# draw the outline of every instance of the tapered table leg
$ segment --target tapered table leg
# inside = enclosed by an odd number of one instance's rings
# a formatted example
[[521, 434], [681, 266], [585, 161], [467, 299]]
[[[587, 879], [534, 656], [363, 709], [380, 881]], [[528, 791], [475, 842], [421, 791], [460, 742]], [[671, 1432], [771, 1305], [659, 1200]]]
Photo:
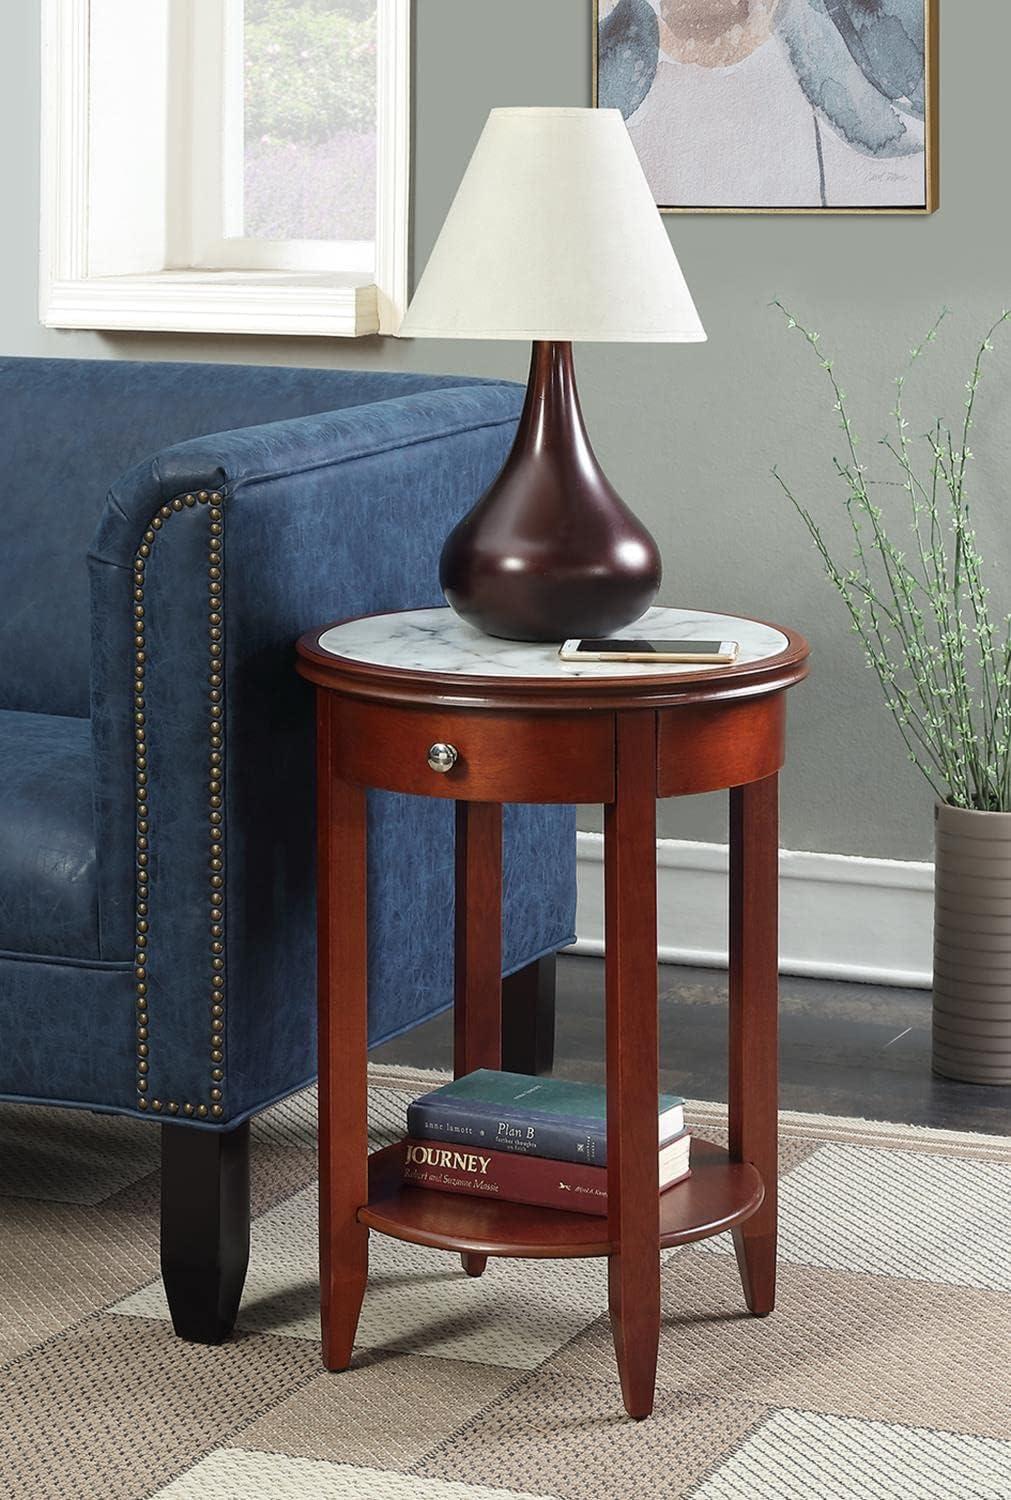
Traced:
[[610, 1236], [619, 1247], [609, 1259], [609, 1309], [625, 1408], [634, 1419], [648, 1416], [653, 1406], [660, 1323], [658, 1164], [657, 1110], [658, 1064], [655, 804], [657, 784], [655, 715], [638, 711], [617, 715], [617, 781], [615, 801], [605, 808], [605, 932], [608, 1195]]
[[[457, 802], [456, 809], [454, 1045], [454, 1077], [459, 1077], [480, 1068], [501, 1068], [502, 1001], [501, 994], [502, 813], [501, 804]], [[485, 1268], [487, 1257], [465, 1252], [460, 1259], [470, 1276], [479, 1276]]]
[[334, 1371], [349, 1366], [367, 1279], [369, 1231], [357, 1221], [357, 1212], [368, 1200], [367, 1063], [366, 795], [363, 788], [338, 779], [333, 772], [330, 693], [318, 694], [317, 735], [318, 821], [318, 982], [320, 1246], [323, 1365]]
[[755, 1214], [732, 1232], [747, 1306], [754, 1315], [766, 1315], [774, 1308], [776, 1273], [778, 1143], [778, 776], [774, 776], [730, 790], [729, 1140], [731, 1158], [752, 1163], [761, 1174], [765, 1188], [764, 1202]]

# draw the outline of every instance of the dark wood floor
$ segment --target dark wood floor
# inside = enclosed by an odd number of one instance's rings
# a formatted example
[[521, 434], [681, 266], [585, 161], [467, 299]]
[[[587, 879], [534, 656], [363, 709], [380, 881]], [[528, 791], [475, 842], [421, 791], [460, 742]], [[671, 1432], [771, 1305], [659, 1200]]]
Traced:
[[[930, 1001], [928, 992], [784, 976], [781, 982], [781, 1103], [783, 1108], [1002, 1134], [1011, 1131], [1011, 1088], [962, 1084], [935, 1077], [930, 1071]], [[661, 1087], [695, 1099], [726, 1100], [726, 973], [664, 965], [660, 968]], [[591, 958], [560, 958], [555, 1073], [571, 1078], [603, 1081], [603, 961]], [[373, 1060], [442, 1069], [451, 1066], [451, 1016], [446, 1014], [371, 1053]]]

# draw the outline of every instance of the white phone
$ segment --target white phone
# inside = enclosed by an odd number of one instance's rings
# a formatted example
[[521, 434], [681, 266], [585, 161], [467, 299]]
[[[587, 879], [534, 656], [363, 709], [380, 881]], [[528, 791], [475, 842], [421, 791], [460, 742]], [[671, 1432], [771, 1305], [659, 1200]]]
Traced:
[[559, 650], [560, 659], [568, 661], [609, 661], [731, 664], [736, 660], [739, 650], [739, 643], [732, 641], [700, 640], [701, 641], [664, 639], [577, 638], [565, 641]]

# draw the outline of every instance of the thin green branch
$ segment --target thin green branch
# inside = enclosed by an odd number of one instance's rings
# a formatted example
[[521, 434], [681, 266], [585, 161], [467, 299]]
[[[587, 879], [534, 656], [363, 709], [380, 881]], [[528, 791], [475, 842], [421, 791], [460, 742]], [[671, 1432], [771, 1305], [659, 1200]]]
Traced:
[[[1011, 316], [1008, 310], [993, 324], [977, 350], [956, 436], [941, 419], [925, 437], [932, 461], [925, 480], [917, 468], [904, 409], [905, 385], [913, 366], [936, 336], [948, 310], [944, 309], [895, 380], [894, 436], [879, 440], [902, 477], [897, 481], [871, 478], [858, 455], [859, 441], [850, 421], [845, 394], [817, 334], [806, 329], [777, 301], [789, 327], [801, 332], [828, 378], [845, 443], [845, 459], [832, 458], [835, 475], [847, 487], [842, 507], [851, 536], [853, 567], [841, 567], [811, 510], [800, 502], [775, 468], [772, 473], [808, 529], [828, 577], [842, 599], [912, 760], [938, 796], [960, 806], [1011, 812], [1011, 614], [1003, 615], [1000, 642], [972, 521], [967, 479], [978, 390], [994, 334]], [[914, 545], [910, 559], [894, 541], [890, 521], [870, 496], [876, 486], [906, 493]]]

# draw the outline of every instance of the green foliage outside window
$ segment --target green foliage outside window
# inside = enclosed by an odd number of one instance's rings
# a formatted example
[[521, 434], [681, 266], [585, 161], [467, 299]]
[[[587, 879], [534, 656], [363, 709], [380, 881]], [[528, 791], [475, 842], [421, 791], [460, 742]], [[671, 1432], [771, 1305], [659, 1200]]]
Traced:
[[342, 131], [364, 132], [374, 130], [376, 101], [375, 0], [245, 0], [245, 126], [247, 141], [319, 143]]

